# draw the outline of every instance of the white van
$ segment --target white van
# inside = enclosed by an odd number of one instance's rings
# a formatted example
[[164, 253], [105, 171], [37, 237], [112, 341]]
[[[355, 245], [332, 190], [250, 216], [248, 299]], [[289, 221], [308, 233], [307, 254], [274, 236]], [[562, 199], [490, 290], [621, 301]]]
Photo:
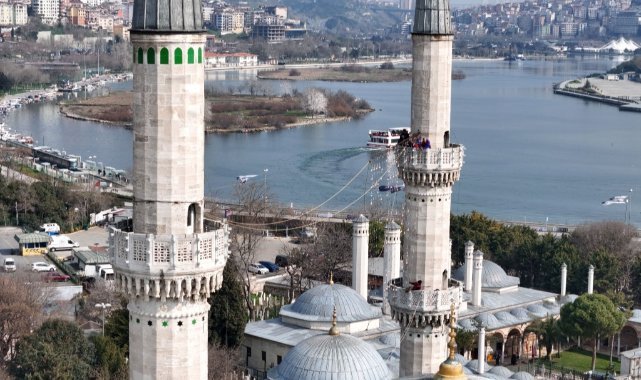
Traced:
[[79, 243], [72, 241], [68, 236], [62, 235], [54, 235], [50, 237], [48, 248], [50, 251], [63, 250], [69, 250], [79, 247]]
[[40, 231], [46, 233], [50, 235], [56, 235], [60, 233], [60, 228], [58, 224], [56, 223], [46, 223], [40, 226]]
[[16, 267], [15, 262], [13, 258], [6, 258], [4, 259], [3, 268], [5, 272], [11, 272], [16, 271]]
[[114, 272], [111, 264], [107, 264], [103, 265], [99, 266], [98, 276], [104, 280], [109, 281], [110, 281], [114, 280]]

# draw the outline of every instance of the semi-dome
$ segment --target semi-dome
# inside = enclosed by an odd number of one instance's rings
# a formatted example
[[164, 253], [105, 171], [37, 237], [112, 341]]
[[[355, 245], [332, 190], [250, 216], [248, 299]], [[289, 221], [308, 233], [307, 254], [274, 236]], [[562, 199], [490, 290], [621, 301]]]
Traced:
[[[505, 288], [519, 285], [520, 281], [518, 277], [508, 276], [504, 270], [497, 264], [488, 260], [483, 260], [482, 277], [482, 288]], [[464, 281], [466, 268], [466, 264], [463, 264], [462, 266], [455, 270], [452, 277], [456, 280], [460, 281]]]
[[308, 320], [324, 321], [331, 322], [334, 307], [336, 307], [337, 319], [339, 323], [359, 321], [378, 318], [382, 315], [381, 310], [368, 304], [364, 298], [351, 288], [340, 284], [323, 284], [308, 290], [301, 295], [293, 304], [284, 306], [281, 310], [281, 315], [286, 315], [290, 317], [295, 317], [294, 313], [299, 317]]
[[510, 379], [525, 380], [534, 380], [534, 378], [531, 374], [521, 371], [523, 372], [518, 372], [511, 376]]
[[318, 335], [303, 341], [290, 350], [285, 356], [281, 364], [270, 370], [267, 377], [271, 380], [316, 380], [351, 379], [374, 380], [392, 379], [391, 373], [381, 356], [371, 345], [359, 339], [349, 335]]

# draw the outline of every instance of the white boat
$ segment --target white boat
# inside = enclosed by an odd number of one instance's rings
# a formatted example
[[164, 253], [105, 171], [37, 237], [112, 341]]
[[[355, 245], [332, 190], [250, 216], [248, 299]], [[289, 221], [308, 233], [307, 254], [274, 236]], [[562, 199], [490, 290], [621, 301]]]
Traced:
[[398, 143], [400, 139], [401, 134], [405, 129], [409, 134], [409, 128], [403, 127], [398, 127], [396, 128], [390, 128], [386, 130], [369, 130], [369, 140], [367, 143], [367, 147], [382, 148], [391, 148], [395, 147]]

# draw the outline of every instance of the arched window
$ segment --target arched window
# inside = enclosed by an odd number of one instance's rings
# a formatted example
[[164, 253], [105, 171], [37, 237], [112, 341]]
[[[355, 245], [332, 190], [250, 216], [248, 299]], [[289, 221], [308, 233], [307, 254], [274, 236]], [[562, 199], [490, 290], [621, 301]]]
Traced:
[[442, 289], [447, 289], [448, 287], [448, 271], [446, 270], [444, 270], [442, 276]]
[[188, 208], [187, 219], [187, 226], [191, 226], [194, 224], [195, 210], [195, 204], [191, 204]]
[[446, 131], [444, 134], [444, 148], [448, 148], [450, 144], [449, 139], [449, 131]]
[[169, 52], [167, 48], [162, 48], [160, 52], [160, 64], [168, 64], [169, 62]]
[[202, 62], [202, 48], [198, 48], [198, 63], [201, 64]]
[[189, 48], [188, 51], [188, 64], [194, 64], [194, 50], [193, 48]]
[[182, 64], [182, 51], [180, 48], [176, 48], [174, 54], [174, 63], [177, 64]]
[[148, 48], [147, 53], [147, 64], [155, 64], [155, 50], [152, 48]]
[[137, 55], [137, 63], [139, 64], [143, 64], [143, 50], [142, 48], [138, 48]]

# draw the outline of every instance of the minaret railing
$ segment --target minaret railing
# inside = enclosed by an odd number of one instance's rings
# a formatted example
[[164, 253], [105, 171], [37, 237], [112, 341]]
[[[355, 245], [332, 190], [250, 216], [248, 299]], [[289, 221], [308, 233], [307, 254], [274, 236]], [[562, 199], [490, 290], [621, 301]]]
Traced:
[[411, 290], [411, 287], [406, 287], [390, 284], [388, 288], [389, 292], [389, 302], [391, 307], [399, 311], [403, 310], [412, 312], [416, 311], [422, 313], [448, 311], [452, 303], [461, 304], [463, 293], [459, 287], [452, 287], [444, 290], [432, 289], [425, 289]]
[[464, 158], [464, 147], [460, 145], [452, 145], [448, 148], [428, 149], [410, 147], [397, 147], [397, 161], [399, 166], [408, 169], [425, 171], [444, 170], [457, 170], [462, 167]]

